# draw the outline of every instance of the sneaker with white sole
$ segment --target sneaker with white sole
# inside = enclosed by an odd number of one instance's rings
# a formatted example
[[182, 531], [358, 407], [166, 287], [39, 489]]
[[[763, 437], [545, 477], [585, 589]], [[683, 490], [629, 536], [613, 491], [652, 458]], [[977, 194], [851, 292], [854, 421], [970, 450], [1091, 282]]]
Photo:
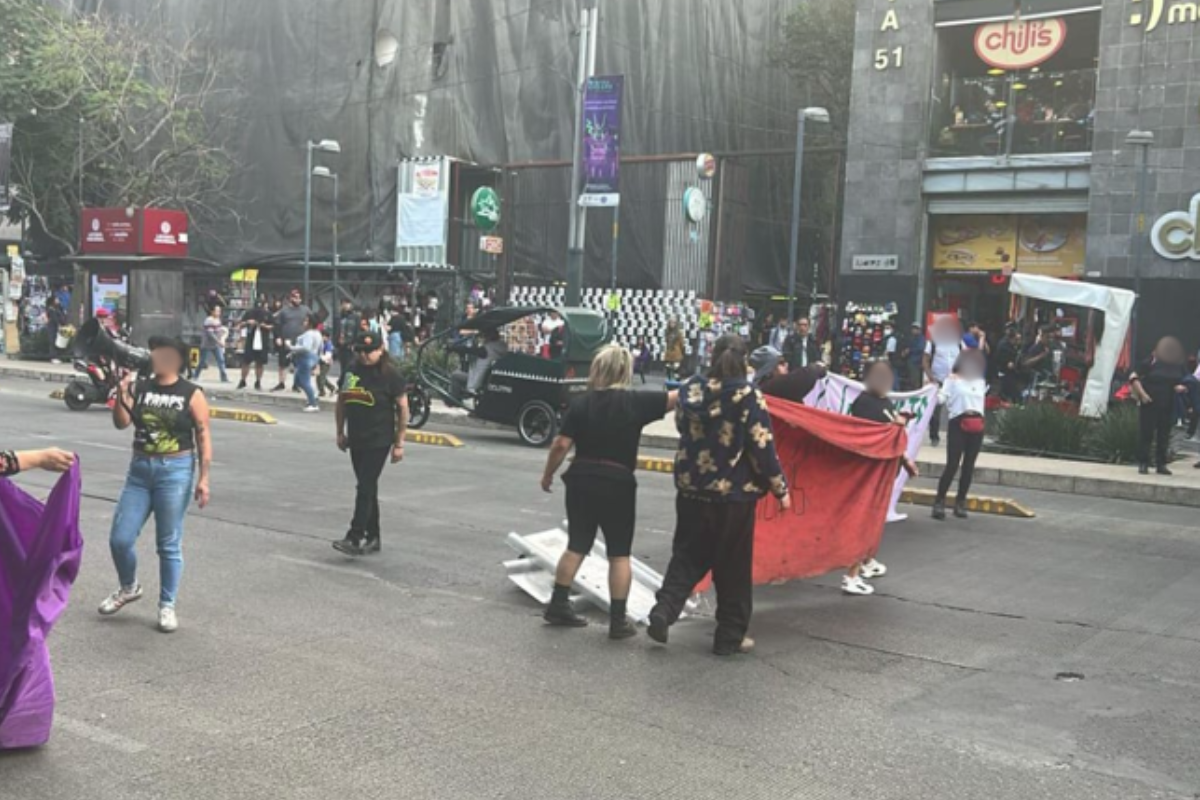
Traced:
[[842, 592], [849, 595], [862, 596], [868, 596], [874, 593], [874, 588], [860, 577], [854, 577], [847, 575], [843, 577], [842, 586]]
[[320, 411], [320, 407], [317, 405], [307, 405], [303, 410], [304, 413], [316, 413]]
[[102, 602], [98, 610], [101, 615], [109, 616], [115, 614], [127, 605], [141, 599], [144, 593], [140, 584], [129, 588], [122, 587], [113, 593]]
[[873, 558], [871, 558], [861, 564], [860, 573], [860, 577], [864, 579], [871, 579], [881, 577], [887, 574], [887, 566]]
[[178, 628], [178, 621], [175, 609], [171, 606], [163, 606], [159, 608], [158, 623], [158, 627], [161, 632], [168, 633], [174, 633]]

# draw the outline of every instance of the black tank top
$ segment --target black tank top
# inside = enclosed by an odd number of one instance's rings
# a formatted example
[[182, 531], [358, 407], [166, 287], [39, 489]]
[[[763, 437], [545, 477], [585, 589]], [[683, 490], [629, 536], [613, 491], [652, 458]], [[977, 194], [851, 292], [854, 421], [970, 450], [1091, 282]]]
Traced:
[[138, 383], [134, 391], [135, 399], [132, 418], [135, 428], [134, 451], [146, 455], [173, 455], [194, 450], [196, 425], [190, 409], [191, 398], [200, 387], [188, 381], [180, 379], [170, 386], [161, 386], [152, 380]]

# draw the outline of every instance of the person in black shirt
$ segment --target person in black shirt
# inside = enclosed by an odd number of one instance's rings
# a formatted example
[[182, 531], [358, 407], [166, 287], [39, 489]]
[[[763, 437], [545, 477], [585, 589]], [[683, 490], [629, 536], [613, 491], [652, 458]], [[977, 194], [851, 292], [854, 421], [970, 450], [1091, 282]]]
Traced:
[[247, 310], [238, 324], [244, 338], [242, 357], [242, 375], [238, 390], [245, 389], [250, 371], [253, 366], [256, 375], [255, 390], [262, 391], [261, 383], [265, 366], [268, 361], [274, 324], [266, 298], [262, 297], [254, 308]]
[[820, 364], [792, 369], [781, 352], [770, 346], [765, 346], [756, 349], [750, 356], [749, 363], [754, 372], [754, 383], [764, 395], [775, 397], [797, 403], [803, 403], [819, 381], [826, 376], [826, 369]]
[[1130, 378], [1131, 389], [1139, 403], [1140, 436], [1138, 457], [1140, 474], [1149, 474], [1151, 441], [1155, 443], [1155, 454], [1158, 474], [1168, 476], [1172, 474], [1167, 465], [1170, 440], [1177, 394], [1184, 394], [1187, 390], [1184, 380], [1186, 376], [1186, 354], [1179, 340], [1172, 337], [1165, 337], [1158, 342], [1152, 355]]
[[[863, 375], [865, 390], [850, 406], [850, 415], [856, 418], [883, 424], [907, 425], [909, 417], [898, 413], [888, 395], [894, 384], [895, 374], [888, 360], [874, 360], [867, 363]], [[843, 579], [843, 592], [852, 595], [872, 595], [875, 589], [865, 579], [880, 577], [886, 574], [887, 568], [871, 554], [868, 558], [852, 567]], [[915, 478], [919, 473], [914, 462], [905, 455], [902, 466]]]
[[379, 479], [389, 458], [394, 465], [404, 459], [404, 442], [408, 418], [407, 384], [385, 353], [382, 335], [371, 331], [359, 333], [354, 345], [358, 360], [347, 372], [341, 385], [336, 410], [337, 447], [344, 452], [349, 451], [357, 482], [355, 508], [349, 531], [343, 539], [332, 543], [335, 550], [352, 556], [381, 552], [381, 528], [378, 495]]
[[550, 493], [555, 474], [573, 446], [576, 456], [564, 477], [570, 543], [557, 566], [553, 596], [543, 618], [553, 626], [586, 627], [586, 620], [574, 612], [569, 601], [570, 588], [584, 559], [592, 549], [598, 530], [603, 530], [609, 563], [610, 609], [610, 639], [625, 639], [637, 633], [625, 614], [632, 581], [630, 559], [636, 520], [636, 480], [634, 476], [642, 428], [665, 417], [676, 405], [677, 393], [631, 391], [633, 356], [623, 347], [612, 345], [599, 352], [591, 365], [588, 393], [576, 399], [566, 414], [561, 432], [552, 445], [541, 480], [542, 490]]
[[333, 341], [341, 376], [344, 377], [355, 363], [354, 343], [359, 332], [361, 316], [355, 309], [352, 301], [348, 298], [343, 298], [340, 305], [340, 310], [335, 324]]
[[1006, 328], [1005, 337], [1000, 343], [997, 349], [995, 361], [996, 372], [1000, 380], [1000, 391], [1002, 399], [1010, 403], [1019, 403], [1022, 395], [1021, 364], [1021, 339], [1019, 331], [1015, 324], [1010, 323]]

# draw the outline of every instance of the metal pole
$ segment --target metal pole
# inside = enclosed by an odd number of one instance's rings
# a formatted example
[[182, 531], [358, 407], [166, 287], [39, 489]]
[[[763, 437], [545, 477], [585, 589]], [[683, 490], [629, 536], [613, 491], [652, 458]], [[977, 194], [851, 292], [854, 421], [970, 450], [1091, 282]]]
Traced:
[[577, 90], [572, 164], [566, 277], [567, 281], [565, 305], [576, 306], [581, 302], [586, 234], [586, 209], [579, 207], [579, 200], [582, 189], [583, 157], [582, 127], [583, 121], [583, 101], [587, 80], [594, 72], [596, 39], [594, 28], [598, 27], [598, 12], [595, 8], [595, 0], [585, 0], [585, 6], [581, 12], [579, 54], [577, 65]]
[[1136, 229], [1134, 233], [1134, 274], [1135, 282], [1134, 289], [1136, 297], [1131, 316], [1132, 328], [1131, 343], [1133, 363], [1137, 364], [1140, 357], [1138, 327], [1139, 316], [1138, 310], [1141, 303], [1142, 285], [1142, 271], [1145, 239], [1147, 234], [1145, 225], [1149, 144], [1138, 145], [1141, 155], [1141, 167], [1139, 171], [1137, 185], [1137, 210]]
[[619, 250], [620, 214], [620, 207], [616, 206], [613, 210], [611, 265], [610, 290], [614, 297], [617, 287], [618, 267]]
[[304, 302], [310, 302], [309, 292], [310, 288], [311, 229], [312, 223], [312, 186], [313, 154], [313, 144], [310, 140], [306, 145], [307, 156], [306, 161], [306, 200], [304, 246], [303, 276]]
[[339, 253], [339, 229], [340, 225], [339, 212], [339, 178], [335, 172], [333, 176], [333, 254], [332, 258], [333, 270], [333, 309], [335, 314], [340, 304], [339, 267], [340, 258]]
[[799, 251], [802, 174], [806, 115], [803, 109], [799, 112], [795, 164], [792, 211], [791, 238], [788, 289], [788, 323], [790, 328], [795, 323], [795, 299]]

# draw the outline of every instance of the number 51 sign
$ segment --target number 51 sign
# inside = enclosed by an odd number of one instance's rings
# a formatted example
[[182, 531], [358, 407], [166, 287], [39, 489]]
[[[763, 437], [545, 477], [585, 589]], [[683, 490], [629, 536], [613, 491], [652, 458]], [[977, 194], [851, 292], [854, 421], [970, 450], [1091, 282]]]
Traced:
[[[874, 56], [874, 68], [879, 71], [903, 67], [904, 49], [902, 45], [893, 48], [885, 47], [876, 49]], [[883, 19], [880, 29], [883, 33], [895, 32], [901, 28], [897, 12], [894, 4], [896, 0], [889, 0], [889, 7]]]

